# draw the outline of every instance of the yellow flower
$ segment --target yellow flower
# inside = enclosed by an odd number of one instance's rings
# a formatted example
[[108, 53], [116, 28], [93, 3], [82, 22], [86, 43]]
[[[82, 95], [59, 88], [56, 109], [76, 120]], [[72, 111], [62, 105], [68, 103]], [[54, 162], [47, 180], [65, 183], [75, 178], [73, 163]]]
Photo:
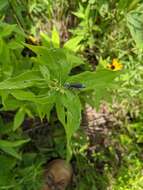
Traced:
[[123, 67], [123, 65], [117, 60], [119, 59], [113, 59], [111, 64], [108, 64], [107, 67], [108, 68], [114, 71], [117, 71], [122, 69]]
[[38, 41], [36, 38], [30, 35], [31, 36], [28, 36], [27, 40], [29, 44], [36, 45]]

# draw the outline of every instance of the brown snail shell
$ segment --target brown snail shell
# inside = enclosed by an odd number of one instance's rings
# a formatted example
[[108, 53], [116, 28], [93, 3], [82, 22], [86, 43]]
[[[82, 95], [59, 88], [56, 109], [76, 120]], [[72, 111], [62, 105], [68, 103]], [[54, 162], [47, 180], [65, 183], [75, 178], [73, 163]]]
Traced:
[[44, 179], [45, 185], [42, 190], [65, 190], [66, 188], [69, 184], [72, 178], [73, 172], [72, 166], [64, 160], [60, 159], [56, 159], [52, 161], [46, 166], [44, 174]]

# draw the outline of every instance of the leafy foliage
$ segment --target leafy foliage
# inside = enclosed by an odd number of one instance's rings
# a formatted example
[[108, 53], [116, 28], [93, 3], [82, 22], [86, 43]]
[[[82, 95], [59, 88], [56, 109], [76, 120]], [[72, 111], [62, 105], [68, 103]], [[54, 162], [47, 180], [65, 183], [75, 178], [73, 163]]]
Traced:
[[[96, 72], [84, 72], [78, 75], [74, 75], [70, 76], [70, 72], [74, 67], [83, 63], [79, 58], [76, 58], [74, 54], [69, 55], [69, 51], [65, 49], [57, 48], [55, 47], [59, 46], [59, 41], [58, 34], [54, 28], [52, 36], [52, 41], [55, 48], [48, 48], [44, 46], [34, 46], [26, 44], [24, 45], [36, 53], [37, 57], [33, 58], [33, 67], [31, 67], [31, 70], [27, 69], [23, 70], [23, 68], [20, 73], [16, 73], [11, 71], [11, 75], [6, 79], [1, 81], [0, 84], [1, 96], [3, 104], [3, 110], [11, 109], [7, 103], [11, 100], [22, 102], [22, 106], [17, 103], [17, 108], [20, 107], [15, 116], [13, 130], [16, 130], [21, 125], [24, 120], [25, 114], [29, 113], [27, 110], [31, 111], [31, 106], [36, 108], [36, 113], [32, 114], [38, 114], [43, 120], [44, 116], [49, 116], [52, 109], [56, 104], [57, 114], [59, 118], [65, 129], [67, 137], [67, 148], [70, 149], [70, 144], [71, 138], [75, 131], [79, 128], [80, 124], [81, 112], [81, 105], [79, 97], [77, 92], [73, 92], [69, 89], [66, 89], [64, 85], [67, 83], [83, 83], [86, 87], [84, 91], [90, 90], [94, 90], [94, 88], [100, 89], [100, 86], [105, 89], [105, 84], [109, 79], [109, 84], [117, 75], [111, 71], [106, 71], [104, 68]], [[42, 109], [41, 104], [46, 105], [50, 109]], [[11, 69], [16, 70], [15, 65], [11, 64]], [[7, 25], [12, 30], [6, 35], [9, 35], [14, 29]], [[98, 84], [101, 79], [102, 78], [103, 84]], [[105, 75], [107, 72], [106, 78], [103, 78]], [[80, 62], [75, 62], [75, 59]], [[70, 55], [70, 61], [68, 60]], [[39, 114], [39, 112], [43, 114]]]
[[[143, 115], [142, 110], [143, 106], [142, 43], [143, 39], [142, 32], [142, 12], [143, 4], [141, 0], [118, 0], [114, 1], [100, 0], [102, 1], [94, 0], [70, 1], [56, 0], [57, 1], [45, 0], [41, 1], [37, 0], [26, 1], [12, 0], [0, 0], [0, 7], [0, 105], [0, 179], [0, 189], [21, 190], [36, 190], [41, 188], [42, 184], [42, 165], [48, 160], [59, 157], [66, 158], [74, 163], [75, 179], [70, 189], [89, 189], [89, 185], [93, 190], [104, 189], [138, 189], [142, 189], [142, 156], [141, 149], [143, 141], [142, 125], [143, 119]], [[110, 102], [113, 98], [117, 101], [121, 101], [125, 106], [120, 108], [119, 115], [117, 110], [112, 108], [116, 118], [122, 125], [116, 131], [110, 142], [106, 143], [107, 136], [104, 137], [106, 146], [91, 155], [89, 148], [89, 143], [80, 127], [82, 119], [82, 113], [86, 103], [98, 108], [102, 100]], [[118, 60], [121, 64], [124, 71], [115, 71], [113, 60]], [[44, 137], [37, 133], [39, 129], [36, 124], [31, 122], [40, 118], [40, 130], [43, 130]], [[32, 38], [37, 37], [34, 41], [26, 44], [29, 34], [33, 34]], [[45, 123], [50, 126], [50, 133], [48, 128], [44, 131], [42, 127]], [[21, 54], [26, 48], [26, 55]], [[25, 122], [29, 121], [25, 130]], [[115, 158], [118, 164], [114, 164]], [[118, 156], [116, 153], [116, 148], [118, 151]], [[87, 63], [88, 61], [92, 67]]]

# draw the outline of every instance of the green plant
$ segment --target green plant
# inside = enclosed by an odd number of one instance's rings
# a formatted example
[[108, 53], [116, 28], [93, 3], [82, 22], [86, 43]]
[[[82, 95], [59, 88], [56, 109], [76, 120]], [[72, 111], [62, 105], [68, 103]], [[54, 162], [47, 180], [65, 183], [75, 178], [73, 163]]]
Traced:
[[[76, 75], [71, 75], [70, 73], [73, 68], [79, 65], [84, 64], [82, 60], [74, 55], [68, 50], [60, 48], [54, 48], [58, 46], [59, 42], [56, 34], [54, 31], [53, 44], [54, 47], [50, 49], [44, 46], [35, 46], [24, 44], [38, 55], [30, 61], [33, 65], [30, 70], [29, 68], [19, 71], [19, 73], [13, 72], [12, 71], [11, 75], [0, 83], [1, 97], [3, 106], [2, 110], [17, 110], [14, 121], [13, 130], [17, 130], [24, 120], [26, 113], [31, 117], [33, 115], [38, 115], [42, 120], [45, 116], [50, 117], [50, 112], [55, 105], [58, 118], [64, 127], [66, 132], [67, 140], [67, 147], [69, 158], [71, 154], [70, 145], [71, 138], [74, 133], [80, 125], [81, 115], [81, 104], [80, 100], [79, 95], [83, 92], [96, 89], [98, 100], [101, 94], [97, 92], [102, 90], [107, 82], [112, 85], [112, 81], [117, 75], [117, 73], [103, 68], [102, 67], [96, 72], [86, 71]], [[71, 84], [73, 83], [80, 83], [86, 86], [84, 90], [78, 91], [67, 88], [67, 84]], [[16, 67], [11, 64], [15, 72]], [[100, 85], [99, 82], [102, 78], [102, 82]]]
[[[21, 155], [18, 153], [21, 146], [26, 143], [29, 142], [29, 139], [23, 139], [19, 137], [21, 136], [17, 136], [13, 134], [15, 133], [12, 133], [12, 123], [9, 123], [7, 124], [3, 122], [2, 117], [0, 121], [1, 125], [0, 134], [1, 135], [0, 146], [1, 151], [5, 152], [5, 153], [10, 155], [18, 159], [21, 159]], [[3, 138], [5, 135], [8, 136], [7, 139]]]
[[16, 189], [18, 190], [23, 189], [28, 189], [35, 190], [39, 187], [41, 186], [42, 180], [41, 176], [42, 174], [41, 165], [43, 164], [44, 160], [43, 160], [35, 153], [24, 153], [25, 144], [29, 143], [30, 139], [22, 133], [22, 130], [15, 132], [13, 130], [13, 123], [12, 121], [8, 122], [6, 118], [2, 119], [2, 117], [0, 117], [0, 169], [1, 167], [0, 174], [0, 189], [12, 189], [10, 190]]
[[[0, 102], [1, 106], [0, 131], [0, 189], [21, 190], [36, 190], [41, 188], [42, 182], [42, 166], [46, 161], [56, 157], [61, 157], [70, 160], [72, 155], [72, 161], [74, 166], [75, 176], [71, 189], [109, 189], [142, 189], [142, 154], [141, 150], [143, 141], [142, 128], [143, 115], [142, 110], [143, 95], [142, 54], [142, 29], [143, 5], [141, 0], [120, 0], [116, 1], [100, 0], [84, 0], [75, 2], [59, 0], [54, 1], [48, 0], [39, 1], [39, 0], [24, 1], [14, 0], [0, 0], [0, 14], [1, 20], [11, 23], [18, 23], [10, 25], [0, 21]], [[81, 122], [81, 117], [86, 103], [98, 108], [102, 100], [111, 101], [114, 95], [118, 101], [123, 101], [123, 105], [114, 110], [114, 105], [111, 106], [118, 123], [120, 123], [120, 127], [107, 128], [107, 126], [101, 130], [102, 126], [95, 128], [101, 132], [99, 146], [96, 144], [96, 150], [91, 153], [91, 148], [83, 134], [78, 132]], [[24, 43], [28, 33], [37, 34], [38, 30], [48, 32], [49, 36], [42, 31], [38, 38], [39, 44], [32, 45]], [[85, 56], [92, 63], [99, 64], [94, 72], [91, 72], [91, 68], [81, 59]], [[72, 36], [66, 43], [60, 36], [72, 27], [71, 31]], [[22, 53], [24, 47], [28, 50], [33, 52], [31, 58], [27, 55], [24, 57]], [[36, 130], [35, 123], [30, 122], [40, 118], [41, 122]], [[124, 66], [124, 72], [120, 73], [116, 65], [120, 66], [120, 70]], [[51, 126], [45, 130], [42, 127], [45, 123]], [[107, 110], [103, 108], [103, 121]], [[25, 132], [25, 121], [29, 123]], [[39, 129], [43, 131], [43, 135], [37, 133]], [[80, 53], [80, 56], [75, 55], [74, 51]], [[115, 89], [112, 96], [111, 89]], [[9, 113], [13, 116], [9, 118]], [[92, 127], [90, 126], [92, 136]], [[71, 11], [73, 14], [71, 19]], [[32, 132], [32, 136], [28, 131]], [[111, 138], [108, 138], [108, 133]]]
[[0, 157], [0, 168], [1, 166], [0, 175], [0, 189], [20, 190], [24, 190], [24, 189], [28, 190], [28, 189], [32, 190], [36, 190], [41, 188], [42, 184], [42, 167], [41, 167], [43, 163], [42, 159], [37, 159], [37, 154], [31, 153], [24, 153], [22, 157], [22, 161], [19, 161], [11, 157], [1, 154]]
[[130, 157], [130, 162], [129, 160], [126, 164], [126, 166], [122, 166], [117, 177], [113, 186], [112, 185], [112, 189], [117, 190], [137, 190], [135, 189], [141, 190], [143, 187], [142, 169], [142, 162], [137, 158], [135, 158], [131, 159]]
[[73, 13], [79, 20], [79, 23], [77, 27], [69, 31], [73, 34], [73, 38], [70, 40], [76, 43], [76, 49], [73, 49], [76, 51], [80, 49], [81, 50], [83, 50], [88, 47], [91, 48], [93, 47], [96, 42], [94, 41], [96, 41], [95, 37], [95, 33], [100, 33], [101, 31], [99, 26], [95, 24], [95, 19], [96, 13], [95, 15], [91, 7], [91, 6], [90, 2], [85, 8], [82, 4], [79, 4], [79, 8], [78, 11]]

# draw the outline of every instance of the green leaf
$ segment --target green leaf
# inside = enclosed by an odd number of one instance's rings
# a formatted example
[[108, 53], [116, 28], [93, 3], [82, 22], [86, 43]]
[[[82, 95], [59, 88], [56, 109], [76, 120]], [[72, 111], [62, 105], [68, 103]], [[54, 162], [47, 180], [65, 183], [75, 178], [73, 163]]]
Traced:
[[124, 1], [125, 0], [119, 0], [118, 4], [118, 8], [123, 10], [128, 8], [128, 7], [132, 0], [128, 0]]
[[136, 8], [138, 4], [141, 0], [129, 0], [123, 1], [125, 0], [120, 0], [118, 4], [118, 8], [122, 10], [126, 10], [129, 11]]
[[47, 95], [48, 96], [46, 96], [42, 98], [42, 96], [40, 99], [40, 97], [36, 99], [35, 103], [39, 117], [42, 119], [43, 119], [46, 115], [49, 120], [50, 116], [50, 113], [56, 101], [57, 97], [57, 93], [54, 91], [49, 91]]
[[51, 38], [46, 34], [42, 32], [40, 32], [41, 42], [42, 40], [42, 45], [47, 47], [49, 48], [53, 47], [52, 46]]
[[77, 17], [81, 19], [84, 19], [85, 18], [85, 14], [81, 12], [73, 12], [73, 14]]
[[111, 89], [114, 87], [110, 85], [109, 86], [108, 85], [109, 89], [104, 87], [105, 86], [100, 86], [100, 88], [94, 90], [94, 92], [90, 95], [92, 96], [88, 95], [83, 97], [83, 98], [85, 101], [86, 102], [90, 105], [92, 105], [92, 106], [97, 108], [97, 110], [103, 101], [110, 102], [111, 102], [112, 98], [111, 93]]
[[82, 4], [80, 2], [79, 7], [79, 8], [77, 12], [73, 12], [74, 15], [81, 19], [85, 19], [85, 10]]
[[26, 139], [26, 140], [11, 141], [4, 140], [0, 140], [0, 149], [4, 151], [6, 153], [18, 159], [21, 159], [21, 155], [18, 154], [17, 150], [13, 149], [16, 148], [30, 141], [28, 140], [30, 139]]
[[51, 76], [55, 76], [58, 80], [60, 82], [61, 82], [65, 81], [68, 76], [69, 72], [70, 72], [71, 66], [67, 59], [66, 55], [66, 51], [64, 49], [60, 48], [57, 49], [53, 50], [52, 50], [49, 52], [51, 57], [52, 57], [53, 61], [53, 64], [49, 62], [48, 66], [49, 68], [49, 70], [51, 74]]
[[7, 190], [11, 189], [15, 188], [16, 189], [14, 190], [21, 190], [16, 188], [15, 187], [15, 183], [16, 184], [14, 177], [15, 177], [13, 174], [13, 172], [9, 171], [8, 172], [4, 174], [4, 173], [0, 171], [0, 188], [1, 190], [5, 190], [5, 189]]
[[19, 101], [10, 96], [7, 96], [9, 97], [5, 99], [3, 103], [3, 110], [6, 111], [11, 111], [9, 110], [14, 111], [20, 107], [23, 106], [23, 102], [21, 101]]
[[[128, 11], [130, 11], [138, 7], [139, 3], [143, 0], [132, 0], [128, 7]], [[141, 6], [140, 5], [140, 7], [141, 7]]]
[[4, 42], [2, 38], [0, 38], [0, 56], [2, 54], [3, 50]]
[[10, 79], [5, 80], [1, 82], [0, 83], [0, 90], [9, 89], [21, 89], [26, 88], [32, 86], [38, 81], [43, 80], [39, 71], [27, 71], [17, 76]]
[[4, 140], [0, 140], [0, 147], [8, 147], [15, 148], [21, 146], [26, 143], [29, 142], [30, 139], [25, 139], [23, 140], [10, 141]]
[[7, 44], [7, 46], [8, 48], [13, 50], [18, 49], [22, 49], [23, 47], [24, 46], [19, 43], [14, 40], [16, 39], [12, 40]]
[[66, 116], [65, 109], [61, 102], [59, 101], [57, 101], [56, 104], [56, 110], [58, 117], [58, 118], [63, 125], [64, 126], [66, 126]]
[[57, 31], [55, 26], [54, 25], [52, 32], [52, 43], [55, 48], [59, 48], [60, 46], [60, 39], [58, 31]]
[[[11, 56], [10, 51], [6, 42], [4, 42], [4, 39], [1, 43], [1, 55], [0, 53], [1, 66], [2, 74], [4, 79], [7, 78], [9, 78], [12, 74], [13, 70], [13, 66], [12, 66], [10, 58], [11, 58]], [[4, 56], [4, 60], [3, 58]]]
[[34, 118], [34, 114], [32, 113], [31, 109], [25, 108], [25, 110], [24, 108], [25, 112], [29, 118]]
[[85, 87], [85, 88], [80, 91], [85, 92], [91, 90], [93, 91], [91, 96], [89, 96], [89, 93], [86, 97], [83, 93], [83, 99], [87, 102], [93, 106], [97, 107], [97, 109], [101, 101], [106, 100], [111, 100], [111, 96], [109, 90], [115, 87], [115, 83], [117, 87], [118, 83], [114, 80], [120, 73], [120, 71], [112, 71], [100, 68], [98, 68], [96, 72], [91, 72], [87, 71], [77, 75], [72, 76], [68, 78], [67, 83], [80, 83], [86, 86]]
[[63, 125], [65, 129], [67, 140], [67, 159], [70, 160], [71, 156], [71, 139], [73, 135], [79, 127], [80, 126], [81, 118], [81, 106], [79, 98], [75, 95], [70, 92], [71, 91], [66, 91], [66, 93], [60, 97], [60, 95], [58, 101], [56, 103], [56, 109], [58, 117], [58, 118], [61, 122]]
[[9, 36], [14, 30], [15, 32], [16, 26], [15, 24], [11, 25], [8, 25], [10, 24], [0, 22], [0, 36], [3, 37]]
[[50, 102], [46, 104], [39, 104], [41, 103], [36, 104], [37, 111], [39, 116], [41, 120], [45, 117], [47, 117], [49, 121], [50, 117], [50, 115], [51, 111], [54, 106], [54, 102], [50, 101], [52, 102]]
[[84, 65], [85, 63], [80, 57], [75, 55], [73, 52], [69, 51], [68, 50], [66, 54], [67, 56], [67, 62], [71, 65], [71, 69], [72, 68], [76, 67], [80, 65]]
[[11, 92], [11, 96], [12, 94], [16, 99], [21, 100], [34, 101], [36, 98], [35, 94], [30, 91], [24, 90], [17, 89], [19, 90], [14, 90]]
[[0, 3], [0, 11], [8, 5], [8, 0], [1, 0]]
[[9, 171], [12, 170], [16, 163], [16, 159], [9, 157], [5, 155], [0, 155], [0, 168], [1, 172], [3, 172], [4, 173]]
[[25, 117], [25, 112], [23, 107], [19, 109], [15, 115], [14, 119], [13, 130], [14, 131], [18, 129], [23, 122]]
[[79, 45], [82, 40], [83, 40], [83, 36], [76, 36], [78, 37], [74, 37], [69, 40], [64, 44], [64, 48], [65, 48], [74, 52], [78, 51], [80, 47]]
[[48, 49], [46, 48], [48, 47], [42, 46], [37, 46], [24, 43], [23, 44], [24, 46], [29, 48], [30, 49], [38, 55], [40, 56], [41, 55], [46, 55], [47, 51], [51, 51]]
[[1, 146], [1, 143], [0, 145], [0, 149], [4, 151], [6, 153], [20, 160], [21, 160], [21, 155], [19, 155], [15, 149], [10, 147], [5, 147]]
[[5, 101], [8, 97], [9, 93], [9, 92], [5, 90], [0, 90], [0, 94], [2, 102], [3, 105]]
[[52, 79], [54, 80], [55, 78], [58, 79], [59, 82], [63, 82], [67, 78], [70, 71], [71, 67], [70, 63], [68, 63], [66, 54], [66, 50], [61, 48], [55, 49], [48, 49], [44, 47], [40, 46], [37, 46], [25, 45], [29, 48], [36, 53], [37, 53], [38, 57], [37, 58], [37, 63], [41, 64], [42, 65], [46, 65], [50, 73], [50, 77], [51, 81]]
[[135, 42], [137, 46], [137, 47], [142, 49], [143, 47], [143, 14], [142, 10], [135, 10], [137, 11], [132, 11], [128, 13], [126, 18], [127, 20], [127, 25], [130, 31], [131, 35]]
[[36, 96], [35, 94], [29, 91], [19, 90], [15, 90], [10, 93], [16, 98], [16, 99], [26, 101], [31, 101], [35, 103], [44, 104], [49, 104], [55, 101], [56, 95], [54, 91], [50, 91], [50, 89], [47, 93], [43, 94], [40, 94]]
[[92, 90], [92, 89], [96, 91], [97, 90], [99, 89], [102, 85], [104, 89], [105, 88], [109, 86], [111, 83], [111, 86], [114, 82], [114, 80], [119, 74], [119, 72], [112, 71], [104, 69], [100, 69], [95, 72], [86, 71], [80, 74], [74, 75], [69, 77], [67, 81], [65, 82], [70, 83], [80, 83], [85, 85], [85, 89], [82, 90], [84, 91], [88, 90]]
[[48, 69], [45, 65], [40, 65], [39, 68], [40, 66], [40, 71], [46, 81], [49, 82], [50, 80], [50, 73]]

